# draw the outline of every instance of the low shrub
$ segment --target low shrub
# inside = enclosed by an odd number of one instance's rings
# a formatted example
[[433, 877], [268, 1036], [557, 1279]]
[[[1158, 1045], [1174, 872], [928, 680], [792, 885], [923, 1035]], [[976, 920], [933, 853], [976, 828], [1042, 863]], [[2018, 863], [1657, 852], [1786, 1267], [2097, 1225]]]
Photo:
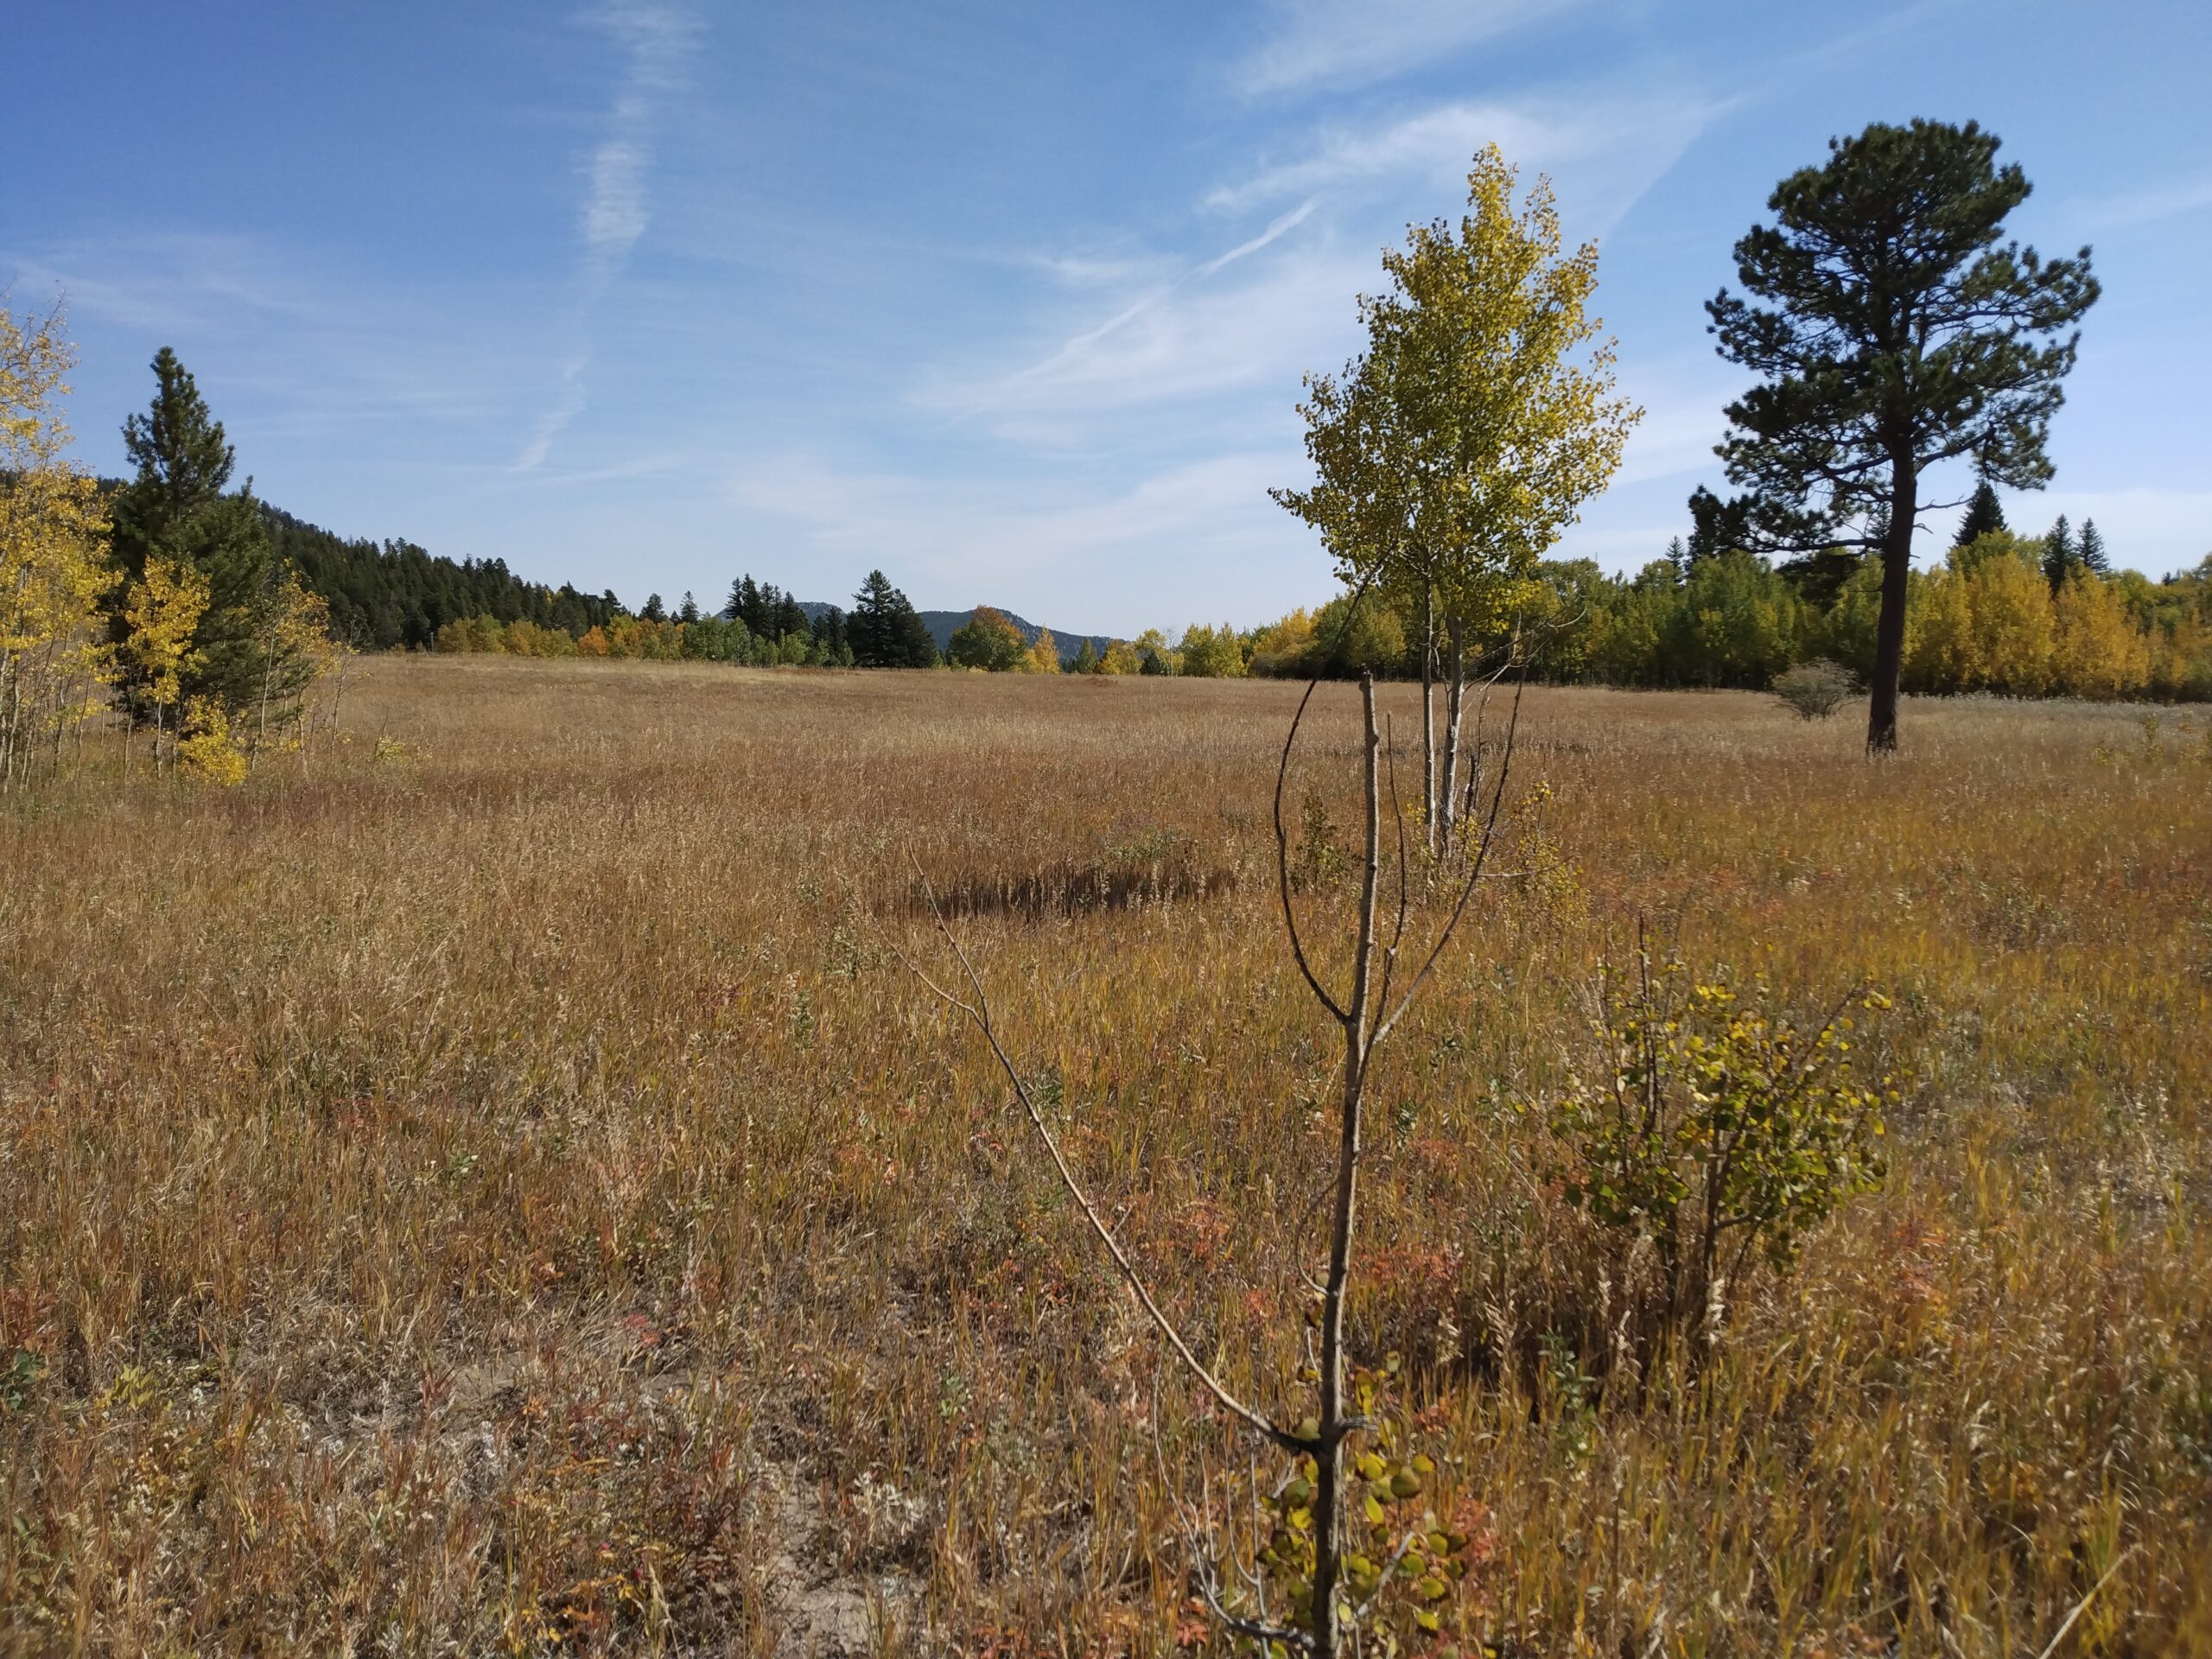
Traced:
[[1840, 664], [1825, 658], [1808, 661], [1786, 671], [1773, 681], [1772, 690], [1782, 702], [1807, 721], [1831, 717], [1859, 690], [1854, 677]]

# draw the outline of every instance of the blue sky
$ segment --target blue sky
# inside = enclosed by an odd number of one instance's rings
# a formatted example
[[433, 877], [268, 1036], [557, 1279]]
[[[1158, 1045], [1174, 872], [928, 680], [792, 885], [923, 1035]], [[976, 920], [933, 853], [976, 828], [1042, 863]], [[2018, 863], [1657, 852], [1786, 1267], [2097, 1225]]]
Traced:
[[924, 607], [995, 602], [1062, 626], [1122, 632], [1227, 618], [1245, 626], [1326, 595], [1326, 561], [1264, 491], [1300, 477], [1298, 380], [1357, 348], [1354, 301], [1408, 221], [1458, 211], [1469, 156], [1487, 141], [1555, 181], [1570, 236], [1600, 240], [1603, 315], [1619, 343], [1623, 386], [1649, 410], [1618, 481], [1561, 548], [1634, 569], [1680, 531], [1737, 377], [1712, 354], [1700, 302], [1732, 276], [1727, 252], [1779, 177], [1872, 119], [1979, 118], [2037, 184], [2017, 229], [2047, 254], [2091, 243], [2104, 286], [2054, 438], [2055, 488], [2007, 503], [2017, 528], [2094, 515], [2118, 560], [2158, 575], [2212, 551], [2212, 125], [2204, 118], [2212, 7], [1952, 0], [1867, 7], [1579, 0], [1257, 0], [1077, 7], [1010, 3], [297, 5], [80, 3], [18, 11], [9, 40], [25, 63], [0, 116], [11, 168], [0, 216], [0, 283], [19, 310], [66, 295], [83, 357], [72, 410], [87, 465], [121, 472], [120, 421], [146, 401], [156, 347], [180, 350], [268, 499], [344, 534], [396, 537], [626, 598], [721, 595], [741, 569], [812, 597], [842, 598], [879, 564]]

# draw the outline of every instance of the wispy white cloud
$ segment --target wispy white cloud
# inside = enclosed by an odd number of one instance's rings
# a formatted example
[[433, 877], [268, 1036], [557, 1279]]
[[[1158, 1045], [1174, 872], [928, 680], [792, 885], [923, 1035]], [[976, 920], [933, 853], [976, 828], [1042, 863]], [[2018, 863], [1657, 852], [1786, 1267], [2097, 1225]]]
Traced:
[[[1192, 389], [1191, 369], [1198, 367], [1209, 381], [1228, 359], [1215, 354], [1211, 372], [1202, 365], [1203, 349], [1175, 317], [1165, 318], [1166, 327], [1142, 329], [1149, 339], [1122, 356], [1101, 350], [1112, 337], [1145, 321], [1189, 285], [1203, 282], [1276, 242], [1309, 218], [1317, 203], [1310, 200], [1276, 218], [1256, 235], [1166, 281], [1153, 283], [1103, 320], [1070, 336], [1046, 356], [988, 385], [973, 389], [968, 397], [976, 409], [1007, 403], [1034, 404], [1040, 391], [1048, 402], [1078, 385], [1125, 404], [1133, 393], [1141, 400]], [[1225, 334], [1217, 325], [1210, 331], [1217, 342], [1225, 342]], [[1178, 374], [1170, 353], [1185, 359], [1184, 370]]]
[[[1067, 446], [1139, 409], [1190, 411], [1224, 393], [1266, 384], [1294, 389], [1305, 371], [1333, 366], [1355, 344], [1353, 296], [1380, 279], [1372, 248], [1395, 233], [1399, 213], [1415, 201], [1456, 207], [1471, 156], [1494, 139], [1516, 161], [1555, 176], [1576, 234], [1607, 230], [1665, 173], [1724, 107], [1682, 89], [1662, 100], [1641, 91], [1600, 85], [1512, 103], [1456, 103], [1319, 137], [1293, 158], [1267, 163], [1207, 193], [1200, 205], [1222, 218], [1281, 208], [1259, 231], [1219, 254], [1165, 268], [1159, 260], [1123, 260], [1129, 279], [1118, 284], [1102, 276], [1077, 288], [1103, 312], [1064, 322], [1057, 339], [1032, 346], [1027, 360], [1012, 368], [968, 365], [932, 377], [916, 397], [925, 408], [997, 423], [1002, 434], [1030, 445]], [[1676, 459], [1670, 437], [1667, 466], [1678, 470], [1703, 458]]]
[[1015, 263], [1043, 273], [1058, 286], [1077, 290], [1128, 287], [1137, 283], [1171, 280], [1173, 262], [1160, 255], [1071, 253], [1027, 255]]
[[1319, 240], [1232, 280], [1198, 278], [1146, 291], [1119, 306], [1101, 322], [1083, 327], [1011, 372], [954, 371], [925, 384], [916, 399], [925, 409], [988, 421], [1001, 435], [1029, 446], [1085, 442], [1084, 434], [1125, 427], [1132, 410], [1161, 410], [1190, 420], [1221, 395], [1270, 383], [1293, 391], [1303, 370], [1333, 364], [1351, 344], [1353, 296], [1375, 278], [1373, 261], [1332, 239]]
[[1319, 204], [1319, 198], [1309, 198], [1296, 207], [1279, 216], [1258, 234], [1201, 265], [1195, 274], [1200, 278], [1212, 276], [1227, 266], [1267, 247], [1310, 217]]
[[2212, 209], [2212, 173], [2196, 178], [2177, 181], [2111, 198], [2088, 208], [2082, 216], [2086, 223], [2099, 227], [2115, 227], [2148, 224]]
[[512, 470], [519, 475], [533, 473], [543, 465], [557, 438], [587, 406], [586, 376], [591, 356], [587, 330], [588, 313], [618, 278], [650, 220], [648, 181], [653, 156], [652, 130], [665, 102], [682, 88], [684, 65], [697, 41], [702, 27], [688, 10], [674, 4], [614, 4], [591, 15], [588, 21], [613, 38], [624, 52], [624, 63], [602, 137], [583, 168], [585, 187], [577, 227], [585, 250], [575, 344], [564, 360], [561, 383], [534, 423]]
[[[811, 454], [788, 454], [748, 461], [732, 470], [726, 485], [732, 505], [781, 520], [813, 556], [823, 581], [852, 581], [874, 564], [912, 573], [918, 603], [957, 607], [981, 601], [1008, 604], [1041, 620], [1133, 632], [1154, 622], [1154, 595], [1131, 591], [1128, 573], [1141, 562], [1173, 557], [1216, 589], [1188, 597], [1201, 611], [1243, 615], [1251, 608], [1243, 583], [1256, 561], [1276, 566], [1298, 543], [1265, 492], [1284, 478], [1284, 459], [1278, 452], [1236, 451], [1158, 470], [1123, 483], [1085, 490], [955, 477], [856, 471]], [[1316, 578], [1326, 569], [1318, 553], [1312, 556]]]
[[1365, 84], [1440, 60], [1484, 39], [1503, 35], [1573, 8], [1581, 0], [1279, 0], [1273, 9], [1274, 24], [1268, 37], [1236, 65], [1231, 83], [1249, 96]]
[[1664, 98], [1636, 89], [1576, 88], [1514, 100], [1456, 101], [1402, 115], [1372, 126], [1336, 126], [1288, 159], [1271, 162], [1210, 193], [1206, 206], [1231, 212], [1289, 198], [1393, 183], [1415, 183], [1444, 191], [1463, 180], [1473, 155], [1494, 142], [1515, 164], [1573, 181], [1569, 200], [1578, 223], [1610, 229], [1727, 107], [1681, 88]]
[[435, 305], [412, 287], [365, 283], [343, 264], [315, 259], [283, 240], [253, 233], [142, 232], [123, 236], [71, 238], [27, 253], [0, 249], [0, 285], [13, 278], [19, 297], [60, 296], [78, 323], [133, 341], [131, 359], [99, 365], [103, 375], [133, 375], [157, 345], [174, 345], [217, 395], [247, 394], [255, 413], [243, 417], [233, 404], [225, 416], [237, 431], [244, 417], [261, 439], [371, 424], [419, 429], [425, 422], [497, 422], [509, 410], [505, 392], [526, 359], [481, 326], [479, 307], [521, 323], [535, 314], [538, 297], [524, 288], [466, 295], [447, 287]]
[[584, 374], [589, 365], [588, 350], [578, 350], [563, 364], [561, 378], [553, 396], [532, 423], [530, 437], [512, 470], [525, 474], [536, 472], [543, 465], [557, 436], [582, 411], [585, 405]]
[[607, 141], [595, 153], [590, 168], [590, 186], [582, 216], [582, 231], [587, 245], [595, 251], [626, 252], [643, 233], [647, 223], [644, 175], [652, 153], [645, 143], [626, 138]]
[[10, 270], [28, 290], [62, 292], [73, 311], [137, 330], [156, 333], [211, 326], [245, 313], [267, 321], [313, 322], [327, 310], [313, 285], [301, 283], [283, 268], [281, 250], [264, 238], [243, 234], [143, 232], [119, 238], [71, 240], [31, 252], [0, 254], [0, 270]]
[[1621, 379], [1644, 408], [1644, 416], [1630, 435], [1615, 484], [1624, 486], [1656, 480], [1681, 480], [1686, 494], [1691, 474], [1700, 474], [1718, 486], [1721, 466], [1713, 451], [1728, 428], [1723, 410], [1742, 391], [1742, 385], [1717, 370], [1681, 363], [1649, 365], [1630, 359], [1621, 365]]

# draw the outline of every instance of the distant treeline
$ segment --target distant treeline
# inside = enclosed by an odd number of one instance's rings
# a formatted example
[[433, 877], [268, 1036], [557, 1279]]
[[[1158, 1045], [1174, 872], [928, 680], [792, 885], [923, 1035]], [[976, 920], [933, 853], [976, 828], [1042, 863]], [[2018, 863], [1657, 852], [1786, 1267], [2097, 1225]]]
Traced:
[[[1517, 630], [1521, 660], [1529, 677], [1554, 683], [1659, 688], [1764, 688], [1787, 669], [1814, 659], [1834, 660], [1864, 679], [1872, 672], [1882, 575], [1878, 558], [1840, 550], [1780, 564], [1745, 550], [1691, 554], [1681, 548], [1628, 577], [1611, 577], [1589, 560], [1541, 563], [1502, 617], [1502, 632]], [[2212, 556], [2191, 571], [2155, 582], [2133, 571], [2103, 573], [2082, 562], [2062, 521], [2047, 537], [2021, 538], [1997, 528], [1955, 548], [1940, 567], [1911, 574], [1904, 683], [1909, 691], [2212, 701]], [[1417, 677], [1422, 652], [1418, 619], [1385, 599], [1368, 601], [1346, 629], [1344, 599], [1248, 632], [1195, 627], [1166, 656], [1165, 671], [1185, 674], [1345, 675], [1363, 670]]]
[[[1837, 662], [1863, 679], [1872, 672], [1882, 581], [1879, 557], [1840, 548], [1783, 563], [1715, 543], [1711, 526], [1629, 577], [1611, 576], [1589, 560], [1541, 562], [1498, 603], [1489, 645], [1518, 639], [1518, 663], [1529, 677], [1554, 683], [1656, 688], [1766, 688], [1784, 671], [1815, 658]], [[2014, 536], [1990, 498], [1977, 503], [1942, 565], [1910, 576], [1904, 685], [1915, 692], [2212, 701], [2212, 560], [2161, 582], [2111, 567], [2093, 524], [2076, 535], [2063, 518], [2039, 538]], [[1419, 615], [1385, 590], [1352, 610], [1347, 595], [1255, 629], [1192, 626], [1173, 644], [1157, 630], [1058, 662], [1064, 671], [1202, 677], [1420, 676], [1425, 637]], [[1017, 671], [1048, 671], [1049, 635], [1029, 652], [988, 608], [952, 639], [954, 664]]]
[[502, 620], [491, 613], [458, 618], [436, 629], [433, 648], [444, 652], [499, 652], [524, 656], [721, 661], [752, 666], [933, 667], [940, 661], [934, 639], [906, 595], [877, 570], [862, 585], [849, 612], [835, 606], [807, 607], [772, 584], [759, 584], [748, 575], [738, 578], [720, 613], [704, 611], [689, 593], [671, 614], [655, 594], [635, 615], [619, 609], [580, 632], [539, 623], [527, 615]]
[[[499, 560], [454, 562], [404, 542], [345, 541], [272, 508], [265, 509], [276, 545], [330, 607], [334, 634], [357, 647], [721, 661], [758, 666], [957, 666], [992, 671], [1231, 677], [1419, 676], [1424, 640], [1418, 618], [1386, 595], [1367, 599], [1346, 626], [1347, 598], [1252, 629], [1193, 625], [1173, 640], [1160, 630], [1063, 652], [1047, 631], [1029, 643], [1001, 612], [980, 607], [942, 654], [906, 596], [874, 572], [849, 610], [812, 604], [746, 575], [713, 611], [687, 594], [672, 612], [654, 594], [633, 614], [611, 592], [594, 596], [523, 581]], [[2112, 568], [2093, 524], [2075, 533], [2063, 518], [2037, 538], [2013, 536], [1992, 498], [1976, 501], [1943, 564], [1912, 575], [1904, 682], [1909, 690], [2212, 701], [2212, 561], [2162, 582]], [[1541, 563], [1500, 613], [1499, 633], [1517, 629], [1525, 671], [1544, 681], [1637, 687], [1763, 688], [1798, 663], [1829, 658], [1865, 677], [1872, 671], [1880, 582], [1879, 559], [1842, 548], [1783, 562], [1720, 544], [1712, 522], [1630, 576], [1611, 576], [1588, 559]]]

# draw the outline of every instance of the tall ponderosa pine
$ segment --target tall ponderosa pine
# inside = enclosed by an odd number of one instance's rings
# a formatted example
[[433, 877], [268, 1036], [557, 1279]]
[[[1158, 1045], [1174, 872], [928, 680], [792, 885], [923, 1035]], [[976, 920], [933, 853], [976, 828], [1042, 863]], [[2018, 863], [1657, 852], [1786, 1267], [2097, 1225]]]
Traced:
[[2008, 527], [1999, 497], [1990, 483], [1986, 480], [1980, 482], [1962, 518], [1953, 544], [1955, 549], [1969, 546], [1986, 534], [2005, 531]]
[[1870, 752], [1894, 750], [1911, 554], [1923, 471], [1945, 461], [1971, 458], [1984, 480], [2019, 489], [2041, 487], [2053, 473], [2044, 445], [2079, 340], [2074, 327], [2099, 294], [2085, 247], [2075, 257], [2046, 262], [2017, 244], [1998, 245], [2003, 222], [2031, 188], [2018, 166], [1996, 167], [1999, 140], [1978, 128], [1916, 120], [1906, 127], [1875, 124], [1854, 138], [1831, 141], [1828, 162], [1786, 177], [1768, 200], [1777, 223], [1755, 226], [1734, 248], [1740, 281], [1762, 306], [1723, 291], [1707, 305], [1721, 355], [1764, 378], [1726, 411], [1733, 429], [1719, 449], [1731, 480], [1751, 492], [1752, 524], [1767, 550], [1850, 544], [1880, 548], [1884, 572], [1867, 739]]
[[[289, 574], [274, 554], [264, 518], [248, 484], [235, 493], [226, 493], [235, 465], [232, 448], [173, 349], [163, 346], [152, 362], [157, 389], [147, 413], [129, 417], [122, 435], [137, 474], [113, 499], [111, 547], [120, 576], [110, 635], [120, 645], [130, 630], [121, 609], [121, 596], [145, 578], [149, 559], [162, 559], [190, 572], [207, 586], [207, 597], [180, 672], [181, 699], [207, 698], [236, 714], [253, 709], [264, 698], [271, 673], [268, 653], [284, 633], [272, 623], [290, 596]], [[122, 691], [134, 720], [148, 721], [155, 712], [143, 677], [124, 655]]]
[[938, 658], [933, 638], [907, 598], [879, 569], [870, 572], [855, 595], [854, 607], [847, 623], [847, 634], [855, 665], [861, 667], [924, 668], [935, 666]]

